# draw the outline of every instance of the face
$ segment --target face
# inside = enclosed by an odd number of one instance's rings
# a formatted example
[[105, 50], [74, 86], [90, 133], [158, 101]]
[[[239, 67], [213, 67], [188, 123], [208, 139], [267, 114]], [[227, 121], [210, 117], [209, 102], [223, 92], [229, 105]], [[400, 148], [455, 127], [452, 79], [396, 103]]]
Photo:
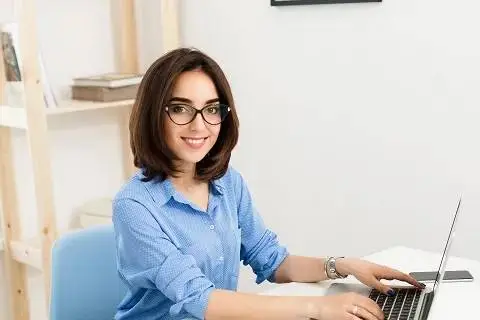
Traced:
[[[196, 163], [203, 159], [214, 145], [217, 140], [220, 130], [220, 124], [209, 124], [218, 122], [212, 120], [219, 111], [218, 108], [219, 101], [217, 91], [213, 82], [208, 75], [201, 71], [185, 71], [178, 77], [172, 92], [172, 96], [168, 105], [169, 115], [165, 116], [166, 143], [170, 150], [180, 159], [182, 167], [186, 168], [191, 167]], [[192, 117], [195, 111], [205, 108], [203, 114], [210, 123], [206, 122], [202, 117], [202, 114], [197, 113], [193, 121], [186, 124]]]

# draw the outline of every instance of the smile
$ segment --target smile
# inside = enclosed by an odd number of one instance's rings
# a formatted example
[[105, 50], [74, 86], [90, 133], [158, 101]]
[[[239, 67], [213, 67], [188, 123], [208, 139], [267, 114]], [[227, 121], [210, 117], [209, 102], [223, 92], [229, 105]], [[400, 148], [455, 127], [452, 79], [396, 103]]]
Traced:
[[207, 138], [194, 138], [182, 137], [182, 140], [185, 141], [186, 144], [191, 147], [198, 148], [203, 146]]

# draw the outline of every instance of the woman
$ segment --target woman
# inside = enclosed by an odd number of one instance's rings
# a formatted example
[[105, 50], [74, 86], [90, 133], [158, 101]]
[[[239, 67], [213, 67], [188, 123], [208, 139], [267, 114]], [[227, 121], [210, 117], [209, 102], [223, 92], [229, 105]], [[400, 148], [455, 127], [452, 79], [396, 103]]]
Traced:
[[365, 284], [387, 293], [390, 289], [378, 281], [382, 278], [403, 280], [420, 287], [414, 279], [398, 271], [354, 258], [331, 258], [332, 268], [325, 269], [326, 259], [291, 255], [278, 241], [275, 234], [266, 227], [256, 210], [246, 184], [239, 172], [229, 166], [230, 155], [238, 139], [238, 120], [230, 87], [220, 67], [210, 58], [200, 51], [189, 49], [179, 49], [168, 53], [156, 61], [146, 73], [140, 87], [130, 120], [131, 145], [136, 166], [141, 169], [118, 193], [113, 204], [113, 219], [117, 242], [119, 272], [129, 289], [119, 308], [116, 319], [263, 319], [320, 319], [327, 320], [350, 319], [383, 319], [382, 312], [374, 302], [363, 296], [352, 294], [322, 297], [276, 297], [236, 293], [240, 262], [250, 266], [257, 277], [257, 283], [268, 281], [280, 283], [291, 282], [314, 282], [352, 275]]

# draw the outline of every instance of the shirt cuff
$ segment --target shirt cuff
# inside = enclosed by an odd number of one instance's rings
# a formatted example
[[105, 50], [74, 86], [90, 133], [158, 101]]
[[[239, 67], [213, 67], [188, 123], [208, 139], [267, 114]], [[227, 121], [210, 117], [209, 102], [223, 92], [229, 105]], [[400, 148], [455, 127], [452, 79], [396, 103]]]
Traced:
[[275, 272], [278, 268], [283, 262], [289, 254], [286, 248], [282, 246], [278, 246], [276, 251], [273, 253], [275, 256], [273, 260], [273, 263], [267, 268], [258, 273], [257, 272], [256, 284], [260, 284], [266, 280], [273, 283], [274, 282]]
[[211, 293], [216, 289], [214, 287], [210, 287], [201, 293], [197, 298], [197, 300], [189, 302], [184, 305], [184, 309], [190, 314], [197, 319], [205, 319], [205, 315], [208, 305]]

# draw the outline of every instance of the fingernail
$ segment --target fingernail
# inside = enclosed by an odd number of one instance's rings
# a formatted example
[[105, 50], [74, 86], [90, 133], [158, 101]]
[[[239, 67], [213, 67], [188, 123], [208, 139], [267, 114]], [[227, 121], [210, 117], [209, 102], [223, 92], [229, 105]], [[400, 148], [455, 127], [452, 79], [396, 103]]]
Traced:
[[387, 294], [389, 294], [387, 295], [391, 297], [395, 296], [395, 291], [393, 289], [389, 289], [391, 290], [388, 290]]

